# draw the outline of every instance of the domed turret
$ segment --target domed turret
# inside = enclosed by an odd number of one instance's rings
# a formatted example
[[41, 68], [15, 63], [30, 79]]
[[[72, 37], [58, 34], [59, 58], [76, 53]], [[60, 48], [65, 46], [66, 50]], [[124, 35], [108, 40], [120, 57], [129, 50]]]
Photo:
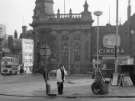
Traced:
[[54, 4], [53, 0], [36, 0], [36, 6], [34, 10], [34, 16], [38, 16], [39, 17], [45, 15], [52, 15], [54, 13], [53, 10], [53, 2]]
[[86, 21], [88, 20], [92, 20], [91, 11], [90, 13], [88, 9], [89, 7], [89, 6], [87, 2], [87, 0], [86, 0], [84, 6], [84, 11], [80, 14], [82, 15], [82, 19]]
[[86, 0], [84, 6], [84, 10], [85, 12], [88, 11], [88, 5], [87, 0]]
[[54, 14], [53, 8], [53, 4], [54, 4], [53, 0], [45, 0], [44, 3], [44, 7], [45, 5], [44, 10], [45, 8], [45, 13], [49, 15]]

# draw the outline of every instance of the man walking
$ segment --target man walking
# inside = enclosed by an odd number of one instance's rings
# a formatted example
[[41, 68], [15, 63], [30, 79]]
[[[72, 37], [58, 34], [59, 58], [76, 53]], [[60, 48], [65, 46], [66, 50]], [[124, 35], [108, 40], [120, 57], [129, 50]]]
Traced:
[[67, 75], [66, 71], [63, 65], [61, 64], [60, 64], [57, 70], [56, 75], [57, 82], [58, 94], [62, 95], [63, 93], [63, 88], [65, 77], [65, 75]]
[[49, 77], [48, 76], [48, 72], [46, 68], [43, 69], [43, 74], [42, 74], [45, 82], [46, 88], [46, 94], [48, 95], [50, 92], [50, 86], [48, 82]]

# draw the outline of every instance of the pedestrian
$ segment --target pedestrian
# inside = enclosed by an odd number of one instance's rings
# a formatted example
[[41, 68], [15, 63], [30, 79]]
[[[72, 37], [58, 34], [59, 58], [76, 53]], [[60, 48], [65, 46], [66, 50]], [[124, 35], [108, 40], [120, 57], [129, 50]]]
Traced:
[[47, 82], [48, 78], [48, 73], [46, 68], [44, 68], [43, 71], [43, 76], [45, 83]]
[[64, 67], [64, 65], [60, 64], [58, 67], [56, 74], [57, 83], [58, 93], [60, 95], [64, 94], [63, 93], [63, 89], [65, 77], [66, 74], [67, 76], [67, 73]]
[[92, 79], [96, 78], [95, 77], [96, 64], [96, 60], [94, 58], [92, 61]]
[[50, 84], [48, 83], [49, 77], [48, 76], [48, 72], [46, 68], [43, 69], [43, 74], [42, 74], [45, 82], [46, 88], [46, 95], [50, 94]]
[[20, 65], [20, 74], [23, 74], [24, 72], [24, 64]]

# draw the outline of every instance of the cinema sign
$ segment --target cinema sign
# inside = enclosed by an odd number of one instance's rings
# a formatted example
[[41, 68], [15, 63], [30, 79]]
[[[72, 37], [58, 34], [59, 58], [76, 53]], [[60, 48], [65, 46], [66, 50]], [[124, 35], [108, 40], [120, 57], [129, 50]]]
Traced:
[[[115, 48], [103, 48], [99, 49], [98, 53], [99, 51], [99, 55], [104, 56], [115, 56], [116, 50]], [[122, 48], [118, 48], [117, 51], [118, 54], [123, 54], [124, 53], [124, 49]]]
[[102, 55], [111, 55], [109, 56], [115, 55], [115, 48], [101, 48], [103, 49], [99, 49], [99, 54]]

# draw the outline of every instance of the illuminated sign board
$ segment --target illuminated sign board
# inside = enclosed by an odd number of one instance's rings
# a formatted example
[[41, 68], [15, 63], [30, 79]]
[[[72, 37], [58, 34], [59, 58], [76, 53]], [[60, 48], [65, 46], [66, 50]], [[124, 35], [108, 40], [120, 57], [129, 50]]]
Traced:
[[30, 67], [32, 69], [33, 64], [34, 50], [34, 43], [32, 39], [22, 39], [22, 60], [27, 73], [27, 68], [28, 70], [28, 72]]

